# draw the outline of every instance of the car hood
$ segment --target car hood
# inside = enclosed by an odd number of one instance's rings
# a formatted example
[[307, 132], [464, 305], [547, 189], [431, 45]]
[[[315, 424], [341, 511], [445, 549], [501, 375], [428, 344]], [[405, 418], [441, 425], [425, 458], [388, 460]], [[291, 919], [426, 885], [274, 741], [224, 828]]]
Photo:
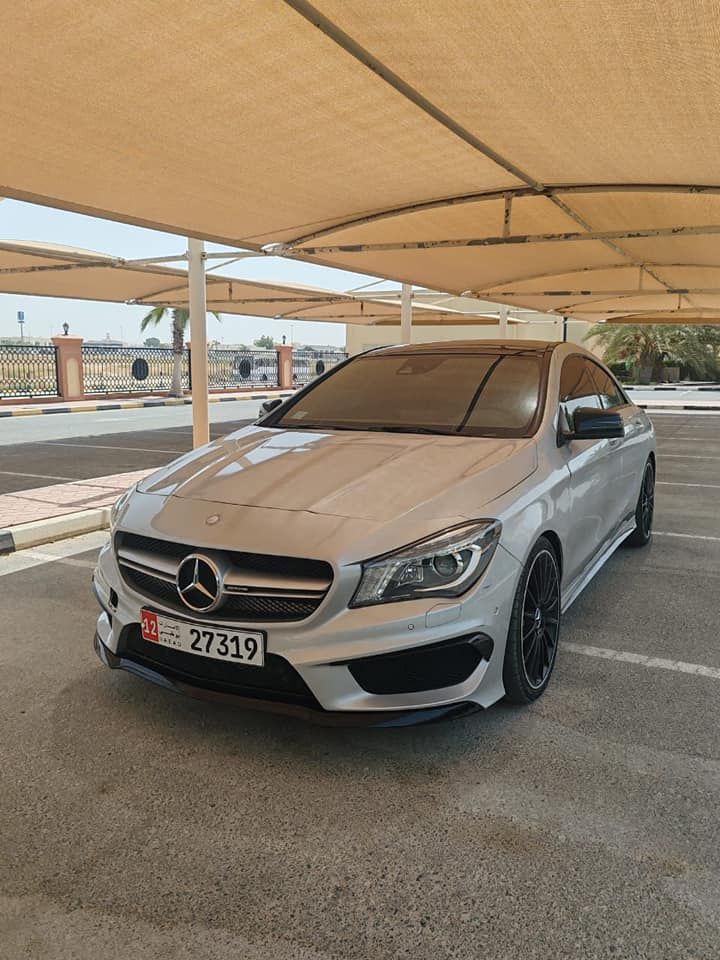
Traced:
[[425, 507], [438, 516], [458, 515], [481, 516], [483, 505], [501, 496], [537, 469], [535, 445], [531, 439], [499, 439], [371, 432], [330, 432], [287, 430], [250, 426], [186, 455], [144, 480], [139, 491], [175, 499], [298, 512], [387, 523]]

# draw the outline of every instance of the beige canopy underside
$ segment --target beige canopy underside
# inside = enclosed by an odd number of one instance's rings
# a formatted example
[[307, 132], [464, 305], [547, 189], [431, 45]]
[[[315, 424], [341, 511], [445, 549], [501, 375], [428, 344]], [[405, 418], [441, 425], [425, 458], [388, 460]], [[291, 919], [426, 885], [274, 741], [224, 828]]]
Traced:
[[0, 160], [0, 194], [254, 248], [276, 243], [288, 255], [518, 306], [594, 320], [720, 322], [720, 111], [720, 22], [717, 0], [632, 0], [580, 0], [539, 4], [534, 0], [362, 0], [314, 0], [215, 0], [210, 11], [192, 0], [130, 1], [88, 7], [82, 0], [26, 0], [5, 9], [0, 40], [0, 123], [4, 146]]
[[[67, 247], [46, 245], [29, 242], [0, 242], [0, 292], [88, 300], [189, 307], [188, 277], [186, 271], [130, 262], [104, 254]], [[208, 310], [220, 313], [262, 317], [371, 325], [399, 325], [401, 307], [397, 301], [365, 298], [315, 287], [241, 280], [209, 273], [206, 278]], [[414, 322], [423, 325], [497, 325], [497, 317], [465, 314], [420, 304], [414, 307]]]

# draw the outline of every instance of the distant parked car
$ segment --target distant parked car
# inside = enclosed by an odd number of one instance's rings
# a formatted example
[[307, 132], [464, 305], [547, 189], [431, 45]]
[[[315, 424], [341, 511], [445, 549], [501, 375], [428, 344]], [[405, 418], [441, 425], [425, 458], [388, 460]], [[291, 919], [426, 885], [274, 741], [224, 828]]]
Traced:
[[556, 663], [562, 614], [623, 540], [638, 547], [649, 542], [652, 530], [656, 455], [653, 429], [645, 413], [633, 404], [608, 369], [583, 348], [567, 343], [474, 341], [380, 348], [342, 363], [284, 402], [270, 401], [260, 421], [178, 459], [121, 497], [113, 511], [111, 541], [101, 554], [93, 582], [101, 607], [94, 646], [104, 663], [196, 696], [230, 698], [241, 704], [332, 720], [393, 724], [486, 707], [504, 696], [516, 703], [530, 703], [545, 691]]

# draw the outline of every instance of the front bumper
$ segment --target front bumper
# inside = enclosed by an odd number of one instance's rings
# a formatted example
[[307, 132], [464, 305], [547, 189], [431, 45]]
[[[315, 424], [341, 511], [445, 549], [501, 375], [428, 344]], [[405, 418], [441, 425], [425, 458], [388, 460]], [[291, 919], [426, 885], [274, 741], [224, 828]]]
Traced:
[[383, 727], [404, 726], [434, 722], [441, 719], [466, 715], [483, 708], [473, 702], [460, 702], [432, 708], [396, 711], [326, 711], [319, 707], [309, 707], [273, 700], [244, 696], [186, 682], [164, 672], [152, 669], [133, 660], [117, 656], [105, 646], [96, 631], [94, 641], [94, 649], [101, 661], [110, 669], [121, 669], [165, 688], [197, 699], [230, 704], [237, 707], [290, 716], [328, 726], [374, 726]]
[[[159, 652], [166, 648], [145, 650], [138, 632], [142, 606], [164, 611], [132, 590], [122, 578], [111, 549], [102, 550], [94, 578], [95, 593], [103, 611], [97, 621], [96, 650], [107, 667], [123, 669], [171, 689], [205, 699], [227, 700], [249, 707], [307, 717], [319, 722], [390, 725], [420, 722], [488, 706], [503, 696], [502, 665], [513, 596], [519, 572], [517, 561], [500, 546], [476, 589], [457, 601], [408, 601], [355, 609], [334, 609], [332, 603], [324, 604], [308, 620], [292, 623], [251, 623], [241, 625], [267, 634], [266, 653], [283, 679], [279, 693], [274, 684], [265, 689], [258, 683], [255, 667], [250, 685], [222, 673], [226, 664], [189, 654], [179, 657]], [[471, 637], [480, 654], [468, 660], [467, 647], [460, 648]], [[423, 669], [414, 669], [413, 658], [426, 664]], [[167, 615], [177, 617], [176, 611], [166, 610]], [[290, 683], [283, 674], [293, 674]]]

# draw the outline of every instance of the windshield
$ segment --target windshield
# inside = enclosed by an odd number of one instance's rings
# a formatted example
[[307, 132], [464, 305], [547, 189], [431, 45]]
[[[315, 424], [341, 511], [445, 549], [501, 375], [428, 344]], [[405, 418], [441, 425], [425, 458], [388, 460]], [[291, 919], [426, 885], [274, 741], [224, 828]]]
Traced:
[[531, 435], [539, 407], [542, 361], [537, 354], [438, 354], [386, 354], [362, 356], [339, 368], [300, 397], [271, 424], [283, 428], [377, 430], [407, 432], [425, 432], [488, 437], [518, 437]]

